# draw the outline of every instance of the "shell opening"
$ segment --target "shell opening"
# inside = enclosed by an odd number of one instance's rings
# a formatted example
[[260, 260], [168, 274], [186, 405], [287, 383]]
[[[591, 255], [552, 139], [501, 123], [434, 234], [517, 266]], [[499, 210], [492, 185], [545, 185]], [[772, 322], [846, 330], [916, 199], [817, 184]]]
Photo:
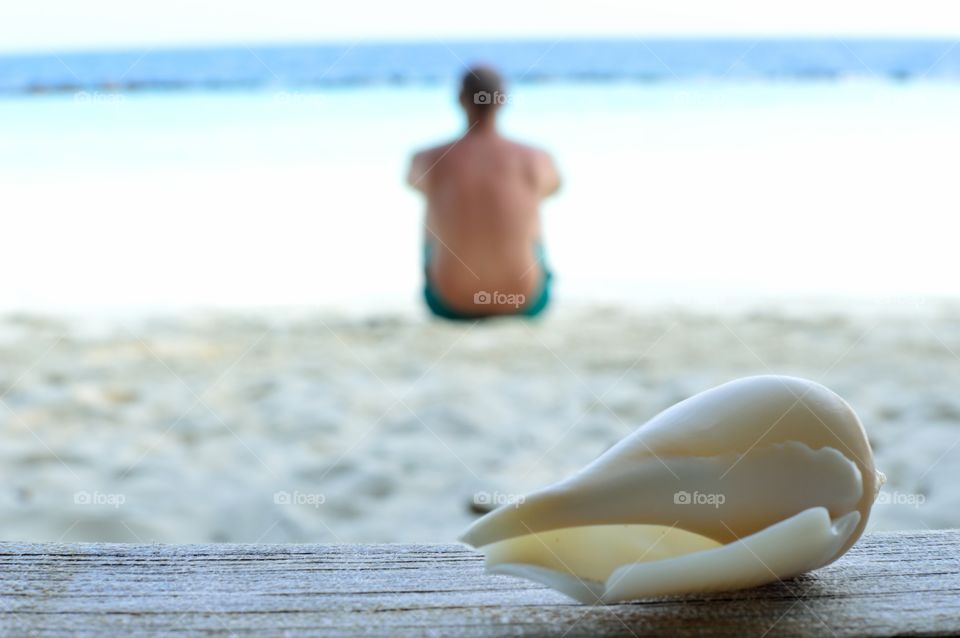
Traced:
[[526, 535], [492, 544], [484, 548], [488, 565], [525, 563], [587, 580], [605, 582], [616, 569], [626, 564], [661, 560], [719, 547], [721, 543], [701, 535], [675, 527], [656, 525], [635, 525], [597, 525], [553, 530]]
[[753, 586], [793, 576], [825, 564], [854, 532], [860, 520], [859, 512], [854, 511], [832, 520], [826, 509], [817, 506], [750, 536], [725, 544], [677, 528], [641, 525], [595, 526], [565, 529], [513, 538], [487, 547], [487, 565], [490, 572], [522, 577], [542, 583], [585, 603], [606, 603], [647, 596], [694, 592], [718, 591]]

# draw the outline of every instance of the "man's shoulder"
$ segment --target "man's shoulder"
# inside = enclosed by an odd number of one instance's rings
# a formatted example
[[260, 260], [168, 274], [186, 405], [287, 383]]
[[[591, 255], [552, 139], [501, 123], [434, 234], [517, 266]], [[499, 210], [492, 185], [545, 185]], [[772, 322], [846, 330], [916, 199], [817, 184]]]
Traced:
[[559, 188], [559, 178], [555, 163], [551, 154], [542, 148], [517, 142], [511, 142], [515, 147], [515, 153], [522, 158], [522, 162], [529, 173], [533, 184], [543, 191], [544, 195], [550, 195]]
[[419, 190], [424, 191], [428, 188], [427, 176], [439, 163], [441, 158], [445, 157], [452, 144], [444, 144], [419, 150], [414, 152], [411, 159], [408, 177], [408, 183]]
[[508, 140], [515, 152], [535, 162], [540, 162], [551, 159], [549, 152], [539, 147], [512, 140]]
[[427, 161], [434, 160], [449, 151], [455, 142], [450, 142], [422, 149], [415, 151], [413, 155], [414, 161]]

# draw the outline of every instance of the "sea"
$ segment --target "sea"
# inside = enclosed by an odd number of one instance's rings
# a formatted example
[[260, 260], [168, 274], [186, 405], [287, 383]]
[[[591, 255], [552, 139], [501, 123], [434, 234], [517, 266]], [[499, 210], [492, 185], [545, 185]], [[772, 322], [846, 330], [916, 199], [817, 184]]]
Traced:
[[285, 86], [361, 86], [447, 83], [456, 78], [468, 63], [484, 62], [495, 65], [516, 82], [591, 82], [623, 81], [650, 82], [713, 78], [737, 80], [832, 80], [862, 76], [904, 81], [928, 78], [955, 78], [960, 76], [960, 51], [953, 40], [817, 39], [642, 39], [414, 42], [259, 45], [8, 55], [0, 58], [0, 90], [9, 93], [104, 87], [130, 89], [210, 89]]
[[614, 304], [673, 303], [726, 305], [730, 300], [808, 296], [912, 305], [960, 294], [954, 265], [957, 207], [954, 168], [960, 137], [960, 48], [957, 41], [886, 39], [646, 39], [293, 44], [10, 54], [0, 55], [0, 173], [5, 231], [0, 239], [0, 306], [19, 309], [298, 305], [420, 313], [422, 200], [403, 183], [409, 155], [424, 146], [457, 138], [464, 126], [456, 101], [456, 81], [472, 63], [493, 64], [509, 81], [501, 122], [504, 133], [552, 152], [563, 174], [563, 189], [542, 208], [547, 255], [556, 276], [558, 303]]

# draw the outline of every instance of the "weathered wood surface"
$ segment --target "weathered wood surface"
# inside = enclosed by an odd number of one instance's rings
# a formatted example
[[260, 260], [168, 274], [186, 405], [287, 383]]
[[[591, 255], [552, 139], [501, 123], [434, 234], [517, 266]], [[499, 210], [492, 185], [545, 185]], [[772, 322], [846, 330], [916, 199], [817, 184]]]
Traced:
[[520, 580], [484, 574], [481, 555], [457, 545], [164, 545], [0, 543], [0, 636], [122, 636], [153, 635], [202, 636], [348, 635], [353, 636], [747, 636], [810, 635], [821, 636], [884, 636], [960, 634], [960, 531], [868, 534], [838, 563], [797, 579], [751, 590], [704, 596], [662, 598], [609, 606], [583, 606], [540, 586]]

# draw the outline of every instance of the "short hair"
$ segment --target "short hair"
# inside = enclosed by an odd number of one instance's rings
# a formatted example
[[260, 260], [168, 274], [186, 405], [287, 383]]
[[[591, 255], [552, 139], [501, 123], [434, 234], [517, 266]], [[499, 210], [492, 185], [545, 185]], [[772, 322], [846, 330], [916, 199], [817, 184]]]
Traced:
[[502, 77], [494, 68], [487, 66], [473, 66], [463, 76], [461, 82], [461, 94], [466, 105], [481, 111], [492, 110], [504, 102], [504, 82]]

